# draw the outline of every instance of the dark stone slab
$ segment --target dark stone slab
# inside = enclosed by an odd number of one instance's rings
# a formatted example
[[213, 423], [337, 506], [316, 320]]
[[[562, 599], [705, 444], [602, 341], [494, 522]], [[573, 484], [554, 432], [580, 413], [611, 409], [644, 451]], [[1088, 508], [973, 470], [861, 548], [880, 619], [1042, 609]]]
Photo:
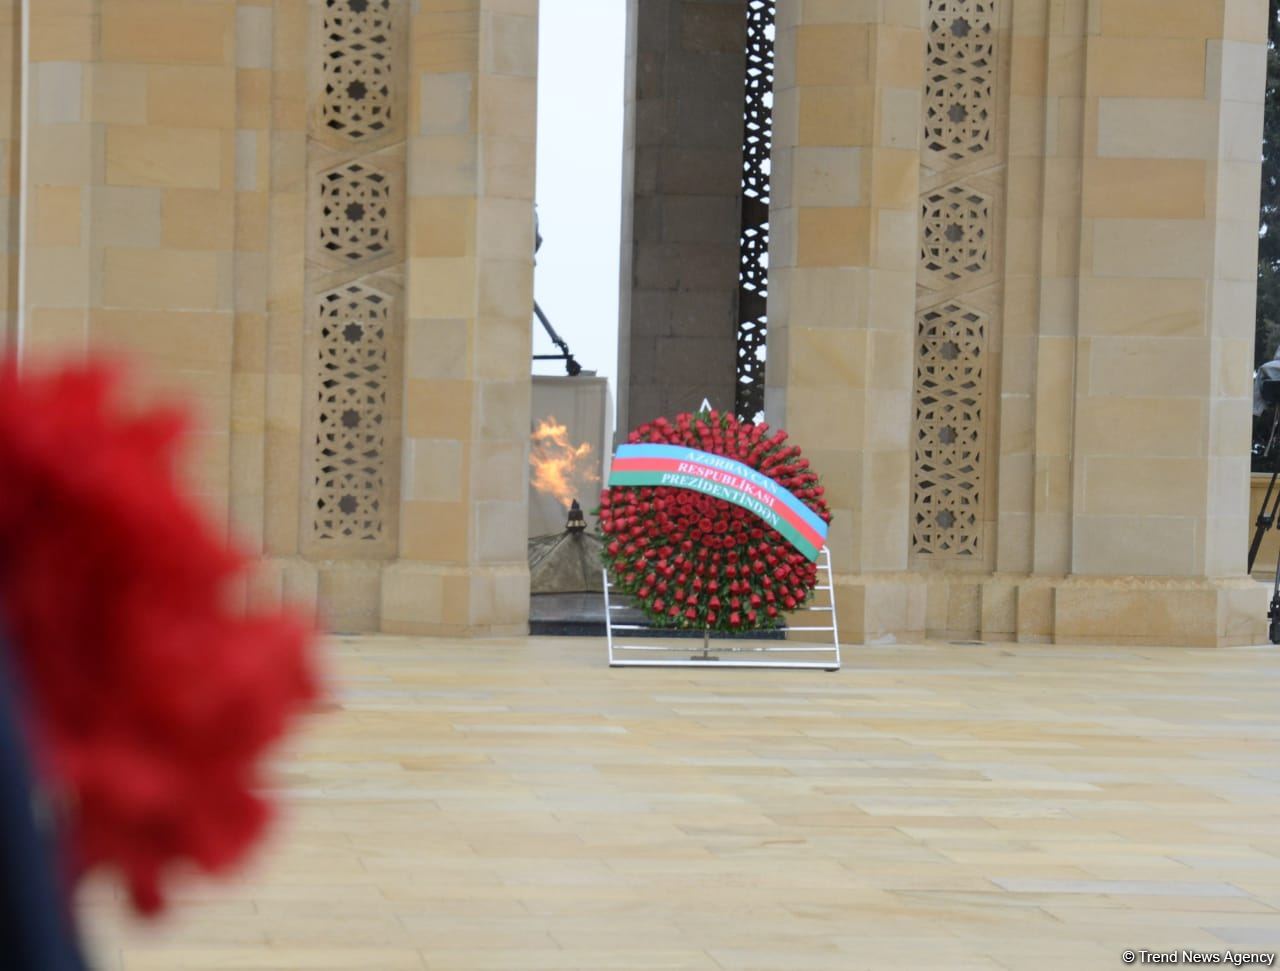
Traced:
[[[531, 635], [604, 637], [606, 633], [604, 601], [600, 593], [565, 593], [561, 594], [538, 594], [531, 597], [530, 630]], [[712, 631], [711, 640], [785, 640], [785, 629], [743, 634]], [[702, 639], [702, 632], [693, 630], [630, 631], [620, 632], [629, 639], [650, 637]], [[626, 609], [614, 611], [614, 624], [636, 624], [645, 622], [644, 614], [629, 605], [629, 598], [614, 598], [614, 606], [622, 605]]]

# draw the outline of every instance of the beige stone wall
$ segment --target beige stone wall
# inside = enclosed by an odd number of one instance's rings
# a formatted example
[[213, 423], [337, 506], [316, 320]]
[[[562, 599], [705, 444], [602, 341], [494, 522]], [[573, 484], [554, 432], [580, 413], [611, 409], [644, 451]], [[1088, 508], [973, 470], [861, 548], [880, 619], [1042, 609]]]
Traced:
[[1256, 251], [1257, 175], [1265, 61], [1265, 4], [1182, 2], [1162, 5], [1161, 16], [1148, 23], [1136, 4], [1111, 4], [1090, 23], [1084, 109], [1083, 202], [1077, 400], [1073, 571], [1211, 577], [1239, 575], [1247, 536], [1249, 409]]
[[0, 5], [0, 139], [0, 350], [16, 340], [16, 311], [18, 299], [17, 281], [20, 225], [19, 184], [21, 145], [21, 31], [20, 0], [1, 0]]
[[406, 287], [408, 314], [405, 348], [404, 465], [399, 560], [385, 569], [382, 594], [382, 629], [418, 633], [514, 633], [526, 629], [529, 604], [527, 557], [527, 483], [534, 230], [533, 202], [536, 119], [537, 0], [460, 0], [446, 4], [425, 3], [412, 15], [408, 170], [410, 234]]
[[777, 40], [770, 262], [769, 334], [766, 415], [771, 423], [784, 424], [821, 471], [835, 518], [830, 538], [834, 567], [841, 576], [841, 628], [857, 639], [874, 630], [923, 634], [923, 586], [908, 577], [911, 437], [916, 264], [919, 255], [916, 212], [920, 181], [920, 125], [923, 42], [920, 3], [904, 2], [872, 6], [860, 4], [780, 5]]
[[[23, 66], [12, 21], [18, 2], [0, 4], [0, 79], [30, 112], [25, 335], [30, 364], [93, 350], [125, 350], [134, 362], [144, 397], [179, 397], [195, 407], [200, 432], [187, 469], [201, 497], [246, 549], [261, 556], [261, 571], [244, 593], [252, 602], [321, 601], [321, 620], [336, 629], [473, 633], [522, 631], [528, 610], [525, 553], [537, 16], [537, 0], [463, 0], [442, 4], [376, 0], [358, 9], [324, 0], [70, 0], [32, 4], [30, 86], [18, 92]], [[335, 80], [327, 49], [342, 31], [366, 30], [388, 53], [347, 52], [346, 67], [365, 74]], [[18, 120], [0, 98], [0, 153], [10, 174], [19, 153]], [[0, 251], [16, 252], [15, 203], [0, 221]], [[375, 390], [351, 396], [356, 366], [376, 370]], [[347, 455], [353, 440], [364, 451], [354, 472], [326, 457]], [[0, 264], [0, 291], [13, 307], [12, 270]], [[350, 497], [359, 511], [331, 513]]]
[[[774, 130], [768, 419], [787, 426], [824, 475], [836, 519], [830, 541], [849, 638], [938, 636], [1218, 644], [1260, 639], [1265, 596], [1243, 577], [1249, 526], [1246, 444], [1266, 0], [780, 0]], [[144, 396], [178, 395], [195, 404], [201, 431], [186, 470], [202, 499], [264, 566], [246, 597], [319, 599], [333, 627], [418, 633], [519, 633], [528, 619], [526, 541], [537, 47], [537, 0], [370, 0], [390, 18], [384, 61], [366, 67], [366, 95], [331, 82], [324, 17], [349, 15], [326, 0], [54, 0], [31, 3], [29, 63], [18, 51], [14, 0], [0, 3], [0, 150], [6, 207], [0, 207], [0, 328], [12, 339], [19, 319], [30, 362], [103, 348], [134, 354]], [[632, 106], [627, 275], [658, 274], [634, 294], [624, 359], [638, 376], [664, 366], [644, 341], [678, 337], [682, 367], [698, 359], [697, 342], [724, 342], [724, 382], [732, 384], [732, 307], [684, 274], [733, 252], [728, 188], [680, 180], [721, 170], [737, 188], [739, 115], [702, 125], [711, 104], [726, 105], [741, 3], [708, 1], [633, 9]], [[372, 378], [350, 408], [326, 380], [327, 366], [359, 344]], [[326, 455], [358, 438], [368, 460], [339, 484]], [[641, 115], [661, 109], [678, 140], [642, 139]], [[940, 387], [967, 411], [955, 426], [927, 401]], [[652, 88], [701, 71], [726, 87]], [[18, 309], [18, 202], [29, 212]], [[939, 93], [939, 76], [965, 81], [960, 107]], [[951, 476], [943, 504], [930, 497], [938, 468]], [[31, 169], [20, 187], [15, 162], [25, 151]]]
[[23, 188], [29, 212], [24, 340], [33, 357], [82, 353], [88, 346], [131, 353], [151, 394], [192, 397], [198, 404], [199, 432], [186, 468], [197, 492], [216, 515], [226, 517], [229, 495], [230, 370], [235, 291], [233, 219], [236, 172], [235, 3], [230, 0], [157, 5], [136, 0], [31, 4], [29, 90], [24, 92], [28, 114], [29, 183]]
[[[1248, 401], [1266, 4], [1253, 0], [930, 0], [924, 23], [919, 3], [781, 5], [774, 172], [769, 419], [785, 421], [824, 473], [838, 517], [831, 542], [843, 600], [842, 628], [867, 639], [887, 634], [1216, 644], [1260, 639], [1266, 599], [1243, 578], [1248, 525]], [[991, 73], [987, 104], [999, 158], [972, 154], [941, 166], [931, 146], [930, 84], [955, 66], [951, 37], [922, 64], [929, 33], [959, 17], [958, 39], [985, 17], [993, 23], [991, 63], [962, 65], [964, 79]], [[982, 524], [968, 558], [927, 548], [915, 535], [926, 515], [919, 489], [936, 485], [937, 463], [922, 465], [921, 442], [936, 430], [926, 396], [970, 379], [974, 387], [956, 393], [974, 415], [971, 453], [951, 453]], [[940, 284], [948, 251], [969, 246], [976, 224], [991, 247]], [[969, 320], [935, 340], [915, 314], [930, 309]], [[946, 218], [939, 217], [948, 187], [965, 188]], [[962, 330], [986, 349], [943, 345]], [[973, 94], [950, 118], [958, 125], [976, 103]]]

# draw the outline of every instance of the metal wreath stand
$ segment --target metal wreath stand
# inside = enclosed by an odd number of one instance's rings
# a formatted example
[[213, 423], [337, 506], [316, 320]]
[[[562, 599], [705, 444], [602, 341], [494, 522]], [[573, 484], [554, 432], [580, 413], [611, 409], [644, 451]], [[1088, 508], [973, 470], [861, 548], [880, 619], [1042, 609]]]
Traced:
[[[713, 653], [709, 630], [703, 629], [702, 653], [690, 656], [688, 643], [643, 643], [644, 640], [660, 640], [672, 630], [647, 623], [613, 623], [614, 612], [629, 609], [627, 605], [612, 603], [610, 593], [613, 587], [607, 569], [603, 570], [603, 591], [609, 663], [611, 667], [710, 667], [816, 669], [834, 672], [841, 668], [841, 659], [833, 577], [829, 549], [823, 545], [818, 558], [819, 584], [814, 587], [817, 601], [825, 593], [826, 604], [813, 602], [788, 612], [788, 616], [806, 613], [829, 616], [829, 625], [787, 626], [785, 631], [831, 633], [831, 644], [815, 643], [802, 646], [794, 642], [739, 643], [728, 639], [717, 643]], [[645, 631], [649, 636], [622, 644], [615, 632]]]

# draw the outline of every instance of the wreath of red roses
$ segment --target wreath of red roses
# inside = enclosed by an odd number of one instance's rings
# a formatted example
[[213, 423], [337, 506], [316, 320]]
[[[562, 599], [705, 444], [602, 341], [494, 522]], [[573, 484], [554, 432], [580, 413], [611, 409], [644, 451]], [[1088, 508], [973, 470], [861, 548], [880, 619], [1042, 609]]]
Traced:
[[[608, 538], [602, 554], [615, 587], [634, 597], [645, 614], [657, 626], [737, 632], [776, 628], [782, 612], [802, 606], [811, 596], [817, 581], [816, 565], [750, 511], [722, 499], [675, 487], [615, 486], [602, 491], [599, 525]], [[714, 411], [678, 414], [673, 422], [663, 416], [629, 433], [628, 442], [684, 446], [735, 459], [776, 480], [829, 524], [831, 518], [820, 481], [797, 446], [787, 444], [787, 433]]]

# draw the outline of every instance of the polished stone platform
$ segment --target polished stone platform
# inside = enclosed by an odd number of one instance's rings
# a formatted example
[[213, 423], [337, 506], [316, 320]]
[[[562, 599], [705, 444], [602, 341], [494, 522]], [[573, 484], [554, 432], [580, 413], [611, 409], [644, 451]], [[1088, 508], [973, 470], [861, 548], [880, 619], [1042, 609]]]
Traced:
[[[538, 636], [605, 637], [605, 602], [601, 593], [572, 593], [568, 594], [536, 594], [531, 597], [530, 634]], [[615, 597], [613, 603], [623, 609], [614, 611], [614, 624], [645, 624], [646, 619], [643, 613], [631, 605], [634, 601], [625, 597]], [[753, 633], [748, 635], [715, 631], [711, 636], [711, 640], [781, 640], [785, 638], [784, 628], [774, 631]], [[701, 640], [703, 635], [698, 631], [653, 631], [640, 630], [626, 632], [630, 638], [659, 637], [667, 639], [691, 638]]]
[[841, 672], [607, 668], [603, 642], [586, 638], [529, 638], [487, 642], [370, 637], [338, 639], [328, 652], [333, 710], [315, 716], [275, 762], [271, 783], [284, 817], [266, 852], [233, 882], [185, 881], [171, 918], [149, 931], [121, 917], [119, 893], [98, 883], [79, 900], [100, 971], [341, 971], [691, 969], [707, 971], [1073, 971], [1119, 967], [1126, 948], [1276, 951], [1280, 944], [1280, 650], [917, 644], [847, 648]]

